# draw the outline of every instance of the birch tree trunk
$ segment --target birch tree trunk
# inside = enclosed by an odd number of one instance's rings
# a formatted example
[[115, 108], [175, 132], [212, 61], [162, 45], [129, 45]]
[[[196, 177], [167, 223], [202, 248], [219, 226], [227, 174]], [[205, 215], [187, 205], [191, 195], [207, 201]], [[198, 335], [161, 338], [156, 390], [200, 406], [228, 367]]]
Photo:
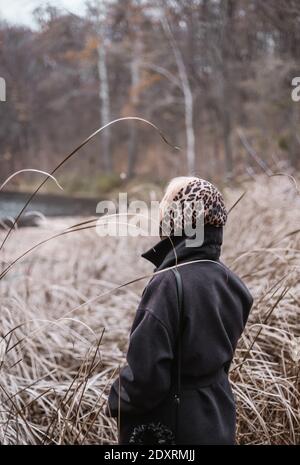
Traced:
[[[139, 84], [140, 80], [141, 54], [142, 48], [142, 44], [138, 37], [136, 38], [134, 44], [130, 69], [131, 75], [131, 102], [133, 110], [133, 114], [135, 114], [139, 99], [137, 88]], [[131, 178], [134, 174], [137, 157], [137, 149], [138, 151], [137, 142], [138, 144], [136, 125], [131, 123], [130, 128], [130, 134], [128, 152], [128, 177]]]
[[165, 32], [170, 41], [174, 55], [184, 97], [185, 111], [185, 121], [186, 143], [187, 147], [186, 150], [188, 174], [194, 174], [195, 170], [195, 136], [194, 125], [193, 102], [193, 96], [186, 68], [180, 51], [177, 45], [163, 10], [162, 12], [162, 17], [161, 21]]
[[232, 102], [233, 92], [231, 78], [228, 67], [231, 57], [231, 34], [233, 26], [234, 3], [230, 0], [224, 0], [221, 5], [221, 22], [222, 26], [221, 31], [220, 56], [221, 94], [221, 106], [222, 104], [221, 112], [223, 131], [224, 150], [225, 158], [225, 169], [227, 178], [231, 179], [233, 175], [233, 157], [231, 140], [232, 124], [232, 119], [231, 115], [232, 111]]
[[[101, 11], [106, 6], [102, 4], [102, 7], [98, 1], [97, 6], [97, 20], [96, 25], [97, 29], [98, 45], [97, 49], [98, 61], [99, 93], [101, 126], [108, 124], [111, 120], [111, 112], [110, 99], [109, 84], [107, 62], [107, 40], [105, 36], [105, 32], [101, 15], [105, 12]], [[113, 167], [111, 152], [111, 132], [109, 127], [102, 132], [102, 154], [104, 161], [105, 171], [108, 173], [112, 173]]]

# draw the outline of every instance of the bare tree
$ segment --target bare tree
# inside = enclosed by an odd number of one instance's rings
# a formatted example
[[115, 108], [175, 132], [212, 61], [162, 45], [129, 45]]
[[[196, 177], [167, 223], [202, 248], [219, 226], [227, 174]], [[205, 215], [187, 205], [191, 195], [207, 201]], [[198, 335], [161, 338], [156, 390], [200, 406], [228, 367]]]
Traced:
[[230, 55], [232, 43], [231, 42], [231, 32], [233, 25], [233, 17], [235, 4], [235, 0], [224, 0], [221, 4], [221, 15], [220, 60], [220, 72], [221, 80], [220, 78], [221, 98], [221, 111], [223, 132], [225, 159], [226, 163], [225, 164], [227, 177], [231, 179], [233, 168], [233, 162], [231, 138], [232, 125], [231, 116], [232, 110], [231, 106], [232, 90], [232, 83], [228, 65], [230, 61]]
[[[140, 74], [142, 53], [142, 43], [137, 36], [134, 41], [134, 45], [132, 51], [132, 55], [130, 67], [131, 83], [131, 106], [134, 111], [134, 115], [139, 101], [139, 96], [138, 87], [140, 80]], [[137, 137], [137, 129], [135, 124], [130, 124], [130, 131], [128, 153], [128, 177], [130, 178], [134, 175], [134, 171], [136, 162], [137, 154], [137, 146], [138, 142]]]
[[[95, 15], [95, 31], [98, 43], [97, 50], [98, 63], [97, 64], [99, 83], [100, 112], [101, 126], [108, 124], [111, 120], [111, 114], [110, 95], [108, 71], [107, 54], [108, 44], [109, 42], [106, 33], [105, 19], [106, 17], [106, 3], [100, 0], [95, 0], [92, 7]], [[102, 134], [102, 148], [105, 167], [106, 172], [108, 173], [112, 172], [113, 166], [111, 152], [111, 132], [109, 127]]]
[[193, 174], [195, 170], [195, 138], [193, 110], [193, 95], [186, 67], [180, 50], [177, 44], [164, 11], [162, 11], [161, 18], [161, 22], [166, 35], [167, 36], [172, 47], [175, 59], [181, 85], [181, 89], [183, 93], [185, 106], [185, 127], [187, 148], [186, 149], [188, 173]]

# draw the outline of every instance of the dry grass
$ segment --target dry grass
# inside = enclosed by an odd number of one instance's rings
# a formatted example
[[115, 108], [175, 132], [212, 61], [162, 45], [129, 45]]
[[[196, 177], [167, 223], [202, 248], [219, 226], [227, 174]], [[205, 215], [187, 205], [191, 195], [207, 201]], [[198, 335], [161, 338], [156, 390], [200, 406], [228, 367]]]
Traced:
[[[0, 440], [1, 444], [75, 443], [100, 444], [117, 442], [116, 422], [105, 417], [103, 412], [109, 385], [123, 363], [132, 319], [145, 281], [138, 282], [115, 292], [106, 293], [122, 282], [151, 271], [151, 265], [138, 258], [141, 252], [154, 242], [154, 238], [100, 238], [91, 230], [71, 234], [52, 241], [25, 257], [0, 282], [1, 295], [0, 384]], [[300, 295], [299, 274], [300, 234], [286, 235], [300, 228], [300, 201], [290, 181], [284, 178], [261, 179], [257, 183], [246, 186], [248, 193], [232, 212], [226, 230], [222, 260], [245, 280], [255, 297], [255, 304], [245, 332], [236, 354], [231, 375], [238, 406], [238, 442], [248, 444], [299, 444], [300, 434], [299, 366], [300, 362]], [[2, 269], [24, 250], [62, 227], [62, 221], [55, 220], [48, 223], [47, 228], [18, 230], [11, 235], [2, 252], [1, 261]], [[227, 190], [228, 204], [233, 203], [240, 193], [236, 190]], [[85, 303], [101, 294], [105, 295], [89, 303]]]

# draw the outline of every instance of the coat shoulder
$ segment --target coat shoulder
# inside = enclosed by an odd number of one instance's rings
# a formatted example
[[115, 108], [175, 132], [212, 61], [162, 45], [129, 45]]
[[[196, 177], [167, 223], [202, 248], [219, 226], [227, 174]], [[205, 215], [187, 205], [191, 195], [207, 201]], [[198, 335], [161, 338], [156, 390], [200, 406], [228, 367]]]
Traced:
[[181, 271], [184, 285], [190, 288], [197, 288], [199, 294], [208, 293], [214, 294], [215, 290], [221, 291], [221, 289], [228, 293], [232, 294], [232, 296], [238, 296], [242, 301], [245, 308], [251, 308], [253, 303], [253, 297], [249, 289], [239, 276], [230, 269], [227, 265], [220, 261], [205, 261], [197, 263], [191, 264], [187, 266], [183, 266]]
[[150, 298], [151, 302], [156, 298], [159, 302], [163, 298], [172, 298], [176, 289], [176, 282], [174, 274], [171, 269], [166, 269], [168, 270], [163, 270], [153, 275], [147, 284], [143, 291], [141, 305], [145, 305], [146, 301], [147, 303]]
[[232, 284], [232, 285], [239, 289], [240, 293], [243, 294], [245, 300], [248, 304], [250, 308], [252, 307], [254, 299], [249, 289], [243, 280], [234, 272], [223, 263], [221, 263], [228, 275], [228, 280], [229, 278]]
[[153, 276], [145, 288], [142, 297], [139, 307], [140, 310], [146, 310], [163, 323], [167, 327], [170, 334], [177, 330], [176, 329], [178, 322], [178, 312], [176, 311], [178, 303], [176, 280], [174, 274], [171, 270], [166, 270]]

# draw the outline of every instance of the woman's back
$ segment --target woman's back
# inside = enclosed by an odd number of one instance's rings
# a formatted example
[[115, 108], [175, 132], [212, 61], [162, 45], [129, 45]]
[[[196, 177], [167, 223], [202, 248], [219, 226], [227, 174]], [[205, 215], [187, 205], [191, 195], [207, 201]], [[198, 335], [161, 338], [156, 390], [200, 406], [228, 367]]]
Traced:
[[245, 326], [253, 301], [251, 294], [241, 279], [219, 260], [220, 250], [222, 242], [222, 229], [207, 226], [205, 230], [205, 239], [203, 245], [199, 248], [187, 247], [185, 238], [176, 238], [171, 245], [166, 239], [163, 244], [148, 251], [143, 256], [157, 265], [156, 271], [167, 270], [154, 276], [144, 291], [141, 306], [150, 309], [167, 326], [173, 344], [176, 344], [176, 335], [178, 331], [178, 312], [174, 311], [177, 305], [176, 286], [174, 274], [168, 268], [178, 264], [178, 270], [182, 278], [184, 302], [183, 308], [182, 347], [182, 376], [191, 379], [195, 379], [215, 372], [224, 366], [228, 370], [239, 338]]
[[239, 338], [245, 326], [252, 303], [252, 298], [248, 290], [236, 275], [229, 270], [225, 265], [218, 262], [192, 263], [180, 268], [184, 291], [183, 352], [182, 356], [183, 366], [183, 375], [196, 378], [216, 371], [223, 366], [228, 370], [231, 361]]

